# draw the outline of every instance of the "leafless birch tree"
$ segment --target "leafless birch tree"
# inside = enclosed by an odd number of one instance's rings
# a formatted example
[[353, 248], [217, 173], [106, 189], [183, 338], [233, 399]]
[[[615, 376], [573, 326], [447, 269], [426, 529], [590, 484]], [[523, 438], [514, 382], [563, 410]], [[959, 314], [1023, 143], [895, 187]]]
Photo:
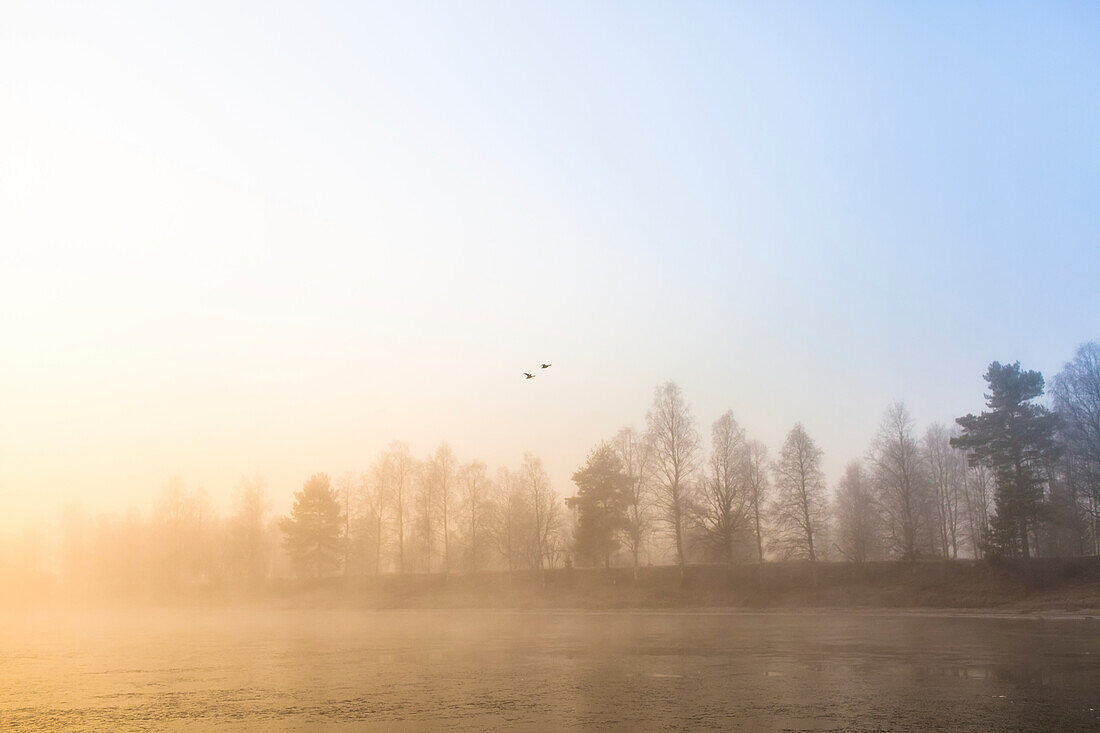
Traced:
[[415, 497], [414, 512], [415, 519], [414, 530], [423, 542], [424, 571], [428, 573], [432, 572], [433, 566], [432, 562], [436, 527], [437, 486], [433, 479], [431, 462], [423, 462], [418, 461], [412, 479]]
[[1100, 343], [1088, 342], [1080, 346], [1074, 356], [1053, 379], [1052, 388], [1055, 411], [1062, 417], [1058, 430], [1060, 442], [1066, 447], [1063, 462], [1067, 488], [1080, 510], [1088, 536], [1082, 538], [1083, 551], [1100, 556]]
[[474, 461], [462, 466], [458, 472], [458, 480], [462, 495], [462, 508], [465, 515], [470, 555], [470, 568], [473, 572], [479, 569], [479, 549], [486, 530], [490, 484], [487, 475], [485, 463]]
[[924, 540], [927, 531], [927, 520], [929, 509], [928, 485], [922, 464], [919, 445], [915, 436], [912, 417], [903, 403], [897, 402], [887, 411], [872, 445], [868, 458], [873, 471], [878, 501], [883, 511], [888, 549], [906, 560], [915, 560], [925, 547]]
[[849, 560], [859, 563], [878, 558], [881, 548], [881, 517], [872, 490], [870, 480], [860, 461], [853, 461], [847, 465], [844, 475], [839, 483], [834, 502], [834, 517], [836, 525], [836, 546], [841, 555]]
[[264, 482], [259, 476], [250, 478], [242, 477], [236, 489], [235, 510], [230, 523], [232, 531], [234, 553], [241, 563], [241, 574], [248, 584], [255, 584], [261, 581], [267, 572], [267, 545], [266, 536], [267, 518], [270, 507]]
[[702, 484], [702, 491], [694, 515], [705, 545], [710, 554], [728, 566], [733, 566], [736, 538], [746, 519], [745, 509], [748, 496], [746, 485], [747, 448], [744, 433], [729, 410], [713, 423], [711, 452]]
[[525, 548], [531, 544], [528, 540], [531, 533], [531, 524], [527, 501], [519, 476], [508, 468], [502, 467], [496, 473], [494, 489], [497, 511], [494, 524], [494, 537], [499, 550], [506, 562], [509, 573], [513, 573], [520, 558], [525, 555]]
[[787, 557], [802, 557], [812, 561], [817, 560], [821, 550], [814, 543], [824, 528], [826, 513], [824, 478], [820, 467], [822, 452], [805, 430], [801, 423], [797, 423], [788, 434], [777, 460], [773, 465], [775, 481], [775, 495], [773, 509], [776, 531], [774, 542], [781, 554]]
[[682, 581], [685, 575], [684, 532], [685, 519], [692, 500], [692, 482], [699, 463], [699, 437], [691, 411], [684, 401], [681, 390], [674, 382], [670, 381], [656, 388], [652, 407], [647, 414], [647, 437], [652, 450], [650, 467], [654, 493], [654, 502], [659, 518], [666, 524], [672, 537]]
[[923, 443], [924, 456], [934, 500], [936, 532], [942, 556], [946, 558], [957, 558], [960, 520], [960, 503], [966, 471], [965, 454], [950, 445], [951, 431], [938, 422], [927, 429]]
[[623, 428], [616, 436], [613, 442], [613, 447], [621, 462], [628, 481], [625, 493], [625, 525], [621, 534], [621, 542], [631, 554], [634, 580], [638, 579], [638, 569], [640, 565], [640, 553], [649, 531], [652, 520], [651, 513], [651, 498], [646, 479], [649, 474], [651, 451], [648, 441], [631, 428]]
[[358, 501], [365, 535], [369, 534], [373, 549], [373, 571], [376, 576], [380, 574], [382, 569], [382, 558], [384, 553], [386, 509], [391, 494], [392, 476], [391, 458], [389, 452], [385, 452], [376, 459], [369, 472], [360, 478]]
[[530, 453], [524, 455], [520, 471], [520, 480], [531, 507], [533, 523], [532, 548], [535, 568], [542, 570], [544, 562], [551, 559], [551, 541], [561, 519], [561, 507], [557, 497], [553, 491], [541, 459]]
[[964, 474], [963, 501], [966, 514], [968, 536], [973, 556], [979, 558], [984, 556], [984, 550], [990, 525], [990, 515], [993, 499], [993, 482], [985, 465], [978, 464], [972, 467], [967, 467]]
[[344, 473], [335, 480], [334, 486], [340, 506], [341, 517], [343, 525], [342, 547], [343, 571], [344, 580], [348, 579], [352, 544], [352, 529], [353, 495], [355, 490], [356, 480], [355, 474], [349, 471]]
[[410, 502], [413, 482], [416, 475], [417, 462], [410, 454], [407, 444], [395, 440], [390, 446], [386, 454], [387, 473], [393, 517], [395, 524], [398, 573], [404, 574], [406, 570], [406, 553], [405, 540], [410, 511]]
[[764, 560], [763, 545], [762, 513], [769, 499], [768, 456], [768, 451], [765, 445], [757, 441], [753, 441], [748, 444], [746, 459], [746, 473], [747, 507], [753, 527], [756, 545], [758, 563], [763, 564]]
[[443, 546], [443, 558], [442, 567], [445, 577], [450, 571], [450, 513], [456, 481], [456, 459], [449, 445], [443, 443], [437, 448], [428, 461], [428, 474], [434, 500], [438, 503], [440, 511], [441, 527]]

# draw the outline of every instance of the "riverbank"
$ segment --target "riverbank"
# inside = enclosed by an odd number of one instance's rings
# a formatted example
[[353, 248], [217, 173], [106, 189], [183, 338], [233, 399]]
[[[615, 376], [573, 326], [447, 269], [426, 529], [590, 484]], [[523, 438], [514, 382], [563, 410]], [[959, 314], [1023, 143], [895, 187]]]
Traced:
[[678, 567], [640, 567], [636, 579], [631, 568], [591, 569], [556, 569], [536, 572], [387, 576], [376, 578], [335, 579], [268, 590], [266, 595], [280, 603], [385, 609], [418, 608], [608, 609], [740, 608], [745, 609], [869, 608], [894, 609], [965, 609], [1017, 611], [1084, 611], [1100, 608], [1100, 558], [1037, 559], [1027, 563], [972, 561], [875, 562], [858, 565], [847, 563], [768, 563], [761, 566], [690, 566], [681, 581]]
[[77, 595], [59, 589], [21, 598], [8, 595], [3, 606], [166, 605], [194, 606], [252, 604], [289, 608], [431, 609], [600, 610], [742, 609], [746, 610], [865, 609], [979, 611], [1013, 613], [1053, 612], [1090, 613], [1100, 609], [1100, 558], [1034, 559], [1028, 563], [963, 560], [906, 562], [888, 561], [861, 564], [788, 562], [753, 565], [687, 567], [682, 580], [678, 567], [641, 567], [636, 576], [632, 568], [581, 568], [534, 571], [391, 575], [276, 582], [248, 590], [228, 584], [195, 587], [169, 592], [90, 588]]

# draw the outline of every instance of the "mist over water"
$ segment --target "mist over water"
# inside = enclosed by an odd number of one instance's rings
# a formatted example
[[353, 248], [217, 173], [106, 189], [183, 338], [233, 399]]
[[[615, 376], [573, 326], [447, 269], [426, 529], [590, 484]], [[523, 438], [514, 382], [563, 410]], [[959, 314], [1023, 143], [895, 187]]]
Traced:
[[841, 613], [537, 612], [437, 611], [367, 612], [313, 609], [209, 609], [72, 612], [4, 616], [0, 679], [0, 723], [6, 727], [109, 728], [116, 730], [246, 728], [554, 729], [559, 728], [779, 730], [1094, 730], [1100, 719], [1100, 640], [1095, 621]]
[[1100, 4], [685, 2], [171, 2], [59, 3], [3, 0], [0, 12], [0, 730], [456, 730], [1059, 731], [1100, 730], [1100, 286]]

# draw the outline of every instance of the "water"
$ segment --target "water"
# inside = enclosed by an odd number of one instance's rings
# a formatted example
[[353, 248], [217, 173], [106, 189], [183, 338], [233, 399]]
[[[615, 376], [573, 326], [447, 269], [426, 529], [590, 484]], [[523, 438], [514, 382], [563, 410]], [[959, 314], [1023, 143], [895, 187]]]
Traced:
[[220, 610], [17, 614], [5, 618], [0, 636], [0, 729], [27, 727], [129, 730], [288, 729], [352, 730], [370, 726], [415, 729], [549, 728], [902, 731], [909, 730], [1100, 730], [1100, 622], [1089, 620], [904, 615], [593, 612], [354, 611], [344, 610]]

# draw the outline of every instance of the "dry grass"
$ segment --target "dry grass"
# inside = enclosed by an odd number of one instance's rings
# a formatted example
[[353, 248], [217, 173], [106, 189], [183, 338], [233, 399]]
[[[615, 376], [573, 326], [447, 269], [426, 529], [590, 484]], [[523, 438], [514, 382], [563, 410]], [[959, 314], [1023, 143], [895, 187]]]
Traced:
[[333, 581], [283, 589], [275, 595], [295, 604], [347, 605], [380, 608], [572, 608], [601, 609], [644, 608], [928, 608], [1079, 611], [1100, 608], [1100, 558], [1038, 559], [1027, 563], [968, 561], [877, 562], [860, 565], [845, 563], [771, 563], [760, 566], [691, 566], [681, 583], [677, 567], [642, 567], [636, 582], [630, 568], [553, 570], [542, 572], [454, 574], [445, 579], [439, 575], [415, 575]]

